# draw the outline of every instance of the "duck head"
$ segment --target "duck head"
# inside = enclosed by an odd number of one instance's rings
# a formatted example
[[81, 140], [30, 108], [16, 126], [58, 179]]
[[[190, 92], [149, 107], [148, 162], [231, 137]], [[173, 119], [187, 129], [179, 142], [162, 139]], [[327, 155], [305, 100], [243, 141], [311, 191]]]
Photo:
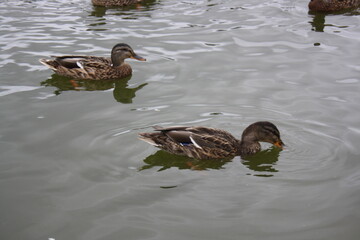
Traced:
[[265, 121], [260, 121], [262, 122], [257, 122], [252, 124], [245, 129], [242, 135], [241, 143], [246, 146], [247, 145], [251, 146], [251, 145], [255, 147], [257, 145], [260, 149], [260, 145], [259, 142], [268, 142], [281, 149], [283, 149], [284, 145], [280, 137], [280, 133], [276, 126], [273, 123]]
[[141, 61], [146, 61], [146, 59], [136, 54], [132, 48], [127, 44], [123, 43], [119, 43], [114, 46], [111, 52], [111, 58], [113, 66], [119, 66], [123, 63], [126, 58], [130, 58], [135, 59]]

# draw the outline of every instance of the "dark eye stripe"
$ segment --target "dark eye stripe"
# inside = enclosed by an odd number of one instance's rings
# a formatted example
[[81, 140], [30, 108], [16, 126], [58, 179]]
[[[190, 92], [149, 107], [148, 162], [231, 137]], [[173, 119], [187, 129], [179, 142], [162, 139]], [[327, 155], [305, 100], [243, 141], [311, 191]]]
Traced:
[[277, 128], [273, 126], [266, 126], [263, 128], [272, 134], [278, 137], [279, 138], [280, 138], [280, 134]]

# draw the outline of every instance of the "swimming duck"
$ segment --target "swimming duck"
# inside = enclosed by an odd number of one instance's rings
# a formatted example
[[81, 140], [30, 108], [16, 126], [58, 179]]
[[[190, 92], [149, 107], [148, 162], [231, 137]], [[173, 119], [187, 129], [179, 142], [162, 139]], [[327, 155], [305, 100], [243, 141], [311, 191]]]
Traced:
[[184, 126], [164, 127], [155, 126], [154, 129], [158, 132], [146, 133], [139, 133], [139, 138], [144, 141], [168, 152], [179, 155], [184, 155], [192, 158], [201, 159], [221, 159], [228, 158], [240, 155], [241, 156], [251, 155], [261, 150], [261, 146], [259, 142], [268, 142], [282, 149], [284, 145], [280, 137], [279, 131], [273, 123], [265, 121], [261, 121], [249, 125], [244, 131], [241, 140], [237, 139], [229, 133], [224, 130], [199, 126], [189, 127]]
[[93, 5], [98, 6], [103, 6], [107, 7], [112, 6], [125, 6], [137, 3], [143, 1], [141, 0], [92, 0]]
[[309, 9], [312, 11], [327, 12], [331, 12], [344, 10], [349, 9], [356, 8], [360, 6], [360, 0], [311, 0], [308, 5]]
[[132, 69], [130, 65], [123, 61], [127, 58], [132, 58], [141, 61], [146, 61], [146, 59], [137, 55], [129, 45], [124, 43], [119, 43], [114, 46], [111, 52], [111, 58], [92, 56], [76, 56], [72, 55], [64, 56], [51, 56], [55, 59], [40, 59], [39, 61], [46, 66], [53, 70], [57, 74], [78, 79], [92, 79], [96, 80], [115, 79], [126, 77], [132, 74]]

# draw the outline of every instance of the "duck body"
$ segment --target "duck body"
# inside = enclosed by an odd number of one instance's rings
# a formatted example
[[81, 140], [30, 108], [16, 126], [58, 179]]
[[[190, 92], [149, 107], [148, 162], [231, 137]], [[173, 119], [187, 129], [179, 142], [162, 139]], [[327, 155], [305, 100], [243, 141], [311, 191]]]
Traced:
[[245, 129], [241, 140], [236, 139], [233, 135], [226, 131], [220, 129], [198, 126], [191, 127], [181, 126], [170, 127], [164, 128], [156, 126], [154, 128], [156, 132], [148, 133], [139, 133], [139, 138], [157, 147], [173, 154], [182, 155], [198, 159], [217, 159], [232, 158], [239, 155], [243, 156], [253, 154], [261, 150], [261, 147], [259, 141], [263, 141], [271, 143], [281, 148], [283, 145], [279, 132], [275, 125], [269, 122], [256, 122]]
[[142, 1], [140, 0], [92, 0], [93, 5], [98, 6], [103, 6], [107, 7], [112, 6], [125, 6], [133, 4], [140, 2]]
[[343, 10], [352, 9], [359, 7], [360, 7], [360, 0], [311, 0], [308, 5], [310, 11], [325, 12], [334, 12]]
[[43, 64], [51, 69], [56, 73], [63, 76], [71, 77], [77, 79], [91, 79], [95, 80], [116, 79], [123, 78], [128, 76], [132, 74], [132, 69], [130, 65], [123, 61], [127, 58], [132, 58], [141, 61], [145, 61], [147, 60], [137, 55], [130, 46], [124, 43], [119, 43], [114, 46], [111, 53], [111, 58], [92, 56], [78, 56], [74, 55], [60, 56], [52, 56], [53, 59], [40, 59], [39, 61]]

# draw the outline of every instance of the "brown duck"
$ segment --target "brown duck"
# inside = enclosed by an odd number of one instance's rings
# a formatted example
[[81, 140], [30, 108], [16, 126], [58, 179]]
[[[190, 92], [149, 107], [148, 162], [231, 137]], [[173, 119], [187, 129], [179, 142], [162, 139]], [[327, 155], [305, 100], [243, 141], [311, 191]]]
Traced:
[[141, 2], [143, 0], [92, 0], [93, 5], [98, 6], [103, 6], [107, 7], [112, 6], [125, 6]]
[[324, 12], [331, 12], [344, 10], [349, 9], [353, 9], [359, 7], [360, 7], [360, 0], [311, 0], [308, 5], [309, 9], [309, 10], [313, 11]]
[[53, 70], [57, 74], [78, 79], [92, 79], [96, 80], [115, 79], [123, 78], [128, 76], [132, 74], [132, 69], [130, 65], [123, 61], [127, 58], [132, 58], [141, 61], [146, 61], [146, 59], [137, 55], [129, 45], [124, 43], [119, 43], [114, 46], [111, 52], [111, 58], [92, 56], [76, 56], [72, 55], [64, 56], [51, 56], [55, 59], [40, 59], [39, 61], [46, 66]]
[[168, 152], [179, 155], [184, 155], [192, 158], [201, 159], [218, 159], [231, 158], [238, 155], [243, 156], [253, 154], [261, 150], [261, 146], [259, 142], [268, 142], [282, 149], [284, 145], [280, 137], [279, 131], [274, 124], [266, 121], [260, 121], [252, 124], [245, 129], [240, 140], [237, 139], [229, 133], [223, 130], [199, 126], [191, 127], [182, 126], [168, 127], [165, 128], [157, 126], [153, 128], [158, 132], [146, 133], [139, 133], [139, 138], [144, 141]]

